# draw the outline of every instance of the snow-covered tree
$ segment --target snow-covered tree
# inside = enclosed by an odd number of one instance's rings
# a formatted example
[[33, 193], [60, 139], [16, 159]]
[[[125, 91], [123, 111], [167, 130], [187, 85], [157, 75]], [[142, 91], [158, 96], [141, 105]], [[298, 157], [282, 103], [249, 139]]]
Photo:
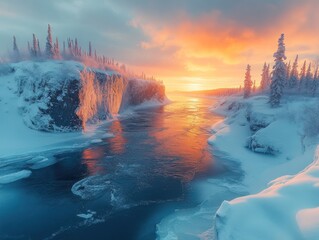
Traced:
[[313, 76], [311, 70], [311, 63], [309, 63], [306, 73], [305, 82], [305, 88], [307, 91], [310, 87], [313, 79]]
[[56, 40], [54, 44], [54, 58], [59, 59], [60, 57], [60, 52], [58, 39], [56, 36]]
[[267, 90], [269, 87], [269, 65], [268, 67], [266, 63], [264, 63], [261, 76], [260, 86], [260, 90], [263, 91]]
[[17, 37], [13, 36], [13, 51], [15, 52], [19, 52], [18, 46], [17, 45], [16, 38]]
[[316, 67], [314, 75], [312, 84], [311, 88], [311, 92], [312, 96], [315, 96], [317, 92], [319, 78], [318, 80], [318, 65], [317, 63], [317, 67]]
[[18, 60], [20, 56], [20, 54], [19, 49], [17, 45], [16, 38], [17, 37], [13, 36], [13, 56], [14, 60]]
[[291, 71], [291, 65], [290, 60], [289, 62], [286, 66], [286, 77], [285, 86], [288, 86], [289, 84], [290, 75]]
[[301, 92], [304, 87], [306, 79], [306, 61], [304, 61], [304, 63], [301, 69], [300, 74], [299, 88], [299, 92], [300, 90]]
[[39, 39], [37, 39], [37, 46], [38, 56], [40, 57], [42, 55], [40, 46]]
[[75, 38], [74, 49], [74, 54], [75, 56], [79, 56], [79, 50], [77, 38]]
[[278, 41], [278, 47], [277, 51], [273, 55], [275, 59], [275, 64], [273, 68], [271, 83], [270, 88], [270, 98], [269, 102], [272, 107], [278, 107], [280, 103], [283, 92], [284, 84], [286, 80], [286, 66], [284, 62], [286, 58], [285, 53], [284, 34], [281, 34], [281, 35]]
[[89, 44], [89, 57], [92, 57], [92, 46], [90, 41]]
[[247, 65], [245, 76], [244, 85], [244, 98], [248, 98], [250, 96], [251, 92], [252, 85], [253, 83], [251, 79], [251, 73], [250, 75], [251, 67], [250, 65]]
[[37, 39], [34, 33], [33, 36], [33, 43], [32, 41], [33, 45], [32, 43], [31, 53], [32, 57], [37, 57], [38, 55], [38, 48]]
[[52, 59], [53, 57], [54, 59], [54, 48], [52, 40], [51, 27], [49, 23], [48, 26], [48, 33], [47, 37], [46, 46], [45, 52], [47, 57]]
[[292, 67], [289, 80], [289, 87], [291, 88], [295, 88], [297, 86], [298, 80], [299, 79], [298, 76], [298, 55], [297, 55], [293, 64]]

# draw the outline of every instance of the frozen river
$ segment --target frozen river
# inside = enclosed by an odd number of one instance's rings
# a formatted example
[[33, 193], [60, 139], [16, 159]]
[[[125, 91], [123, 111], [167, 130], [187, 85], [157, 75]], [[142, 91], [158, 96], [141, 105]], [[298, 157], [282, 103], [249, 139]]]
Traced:
[[[215, 101], [211, 98], [182, 96], [169, 105], [138, 110], [133, 114], [101, 126], [99, 130], [112, 133], [114, 137], [103, 138], [101, 142], [96, 142], [85, 148], [68, 152], [52, 154], [57, 164], [33, 171], [30, 177], [10, 184], [0, 185], [0, 239], [116, 239], [156, 239], [156, 225], [174, 213], [175, 209], [191, 209], [199, 205], [205, 198], [207, 187], [201, 188], [207, 180], [237, 181], [242, 176], [237, 165], [227, 161], [222, 161], [215, 157], [212, 149], [206, 142], [211, 135], [210, 126], [223, 118], [210, 112], [209, 108]], [[216, 208], [224, 198], [233, 198], [232, 192], [223, 192], [216, 188], [210, 188], [217, 193], [212, 209]], [[164, 222], [161, 227], [165, 227]]]

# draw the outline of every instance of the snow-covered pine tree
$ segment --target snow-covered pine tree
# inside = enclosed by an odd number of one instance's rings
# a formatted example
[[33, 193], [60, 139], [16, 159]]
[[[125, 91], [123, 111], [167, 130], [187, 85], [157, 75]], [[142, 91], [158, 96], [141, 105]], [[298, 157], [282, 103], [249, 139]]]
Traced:
[[291, 71], [291, 63], [289, 60], [289, 62], [286, 66], [286, 77], [285, 86], [286, 88], [289, 84], [290, 75]]
[[313, 80], [313, 76], [311, 70], [311, 63], [309, 63], [306, 73], [305, 82], [305, 87], [306, 91], [310, 90], [312, 81]]
[[250, 75], [251, 67], [248, 63], [246, 70], [244, 84], [244, 98], [248, 98], [250, 96], [251, 92], [252, 85], [253, 83], [251, 79], [251, 73]]
[[16, 61], [18, 59], [20, 55], [16, 40], [16, 38], [17, 37], [13, 36], [13, 55], [15, 56], [13, 56], [15, 59]]
[[266, 63], [264, 63], [261, 76], [260, 86], [260, 90], [263, 91], [267, 90], [268, 86], [269, 87], [268, 83], [269, 73], [267, 72], [267, 68], [268, 68]]
[[75, 56], [79, 56], [79, 50], [77, 38], [75, 38], [74, 49], [74, 54]]
[[54, 57], [55, 59], [59, 59], [60, 57], [60, 52], [58, 39], [56, 36], [56, 40], [54, 44]]
[[304, 61], [304, 63], [301, 69], [300, 73], [299, 88], [299, 92], [302, 92], [304, 88], [306, 79], [306, 61]]
[[39, 39], [37, 39], [37, 46], [38, 56], [40, 57], [42, 55], [40, 46]]
[[46, 47], [45, 52], [47, 57], [51, 59], [54, 58], [54, 49], [52, 40], [51, 27], [49, 23], [48, 25], [48, 33], [46, 41]]
[[318, 84], [318, 79], [319, 81], [318, 76], [318, 64], [317, 64], [314, 75], [311, 88], [311, 92], [312, 96], [315, 96], [317, 92]]
[[92, 46], [90, 41], [89, 44], [89, 57], [92, 57]]
[[275, 63], [274, 67], [273, 68], [272, 76], [270, 88], [270, 98], [269, 100], [271, 107], [278, 107], [280, 103], [283, 92], [284, 85], [286, 76], [286, 66], [284, 62], [286, 58], [285, 53], [284, 34], [281, 34], [281, 35], [278, 41], [278, 47], [277, 52], [274, 53]]
[[270, 71], [270, 64], [268, 64], [266, 73], [267, 73], [268, 78], [267, 79], [268, 88], [270, 88], [271, 81], [271, 77], [272, 73]]
[[15, 52], [19, 52], [18, 46], [17, 45], [16, 38], [17, 37], [13, 36], [13, 51]]
[[296, 88], [299, 78], [298, 77], [298, 55], [297, 55], [293, 64], [292, 67], [289, 80], [289, 88], [294, 89], [292, 88]]
[[37, 47], [38, 47], [37, 43], [37, 39], [34, 33], [33, 35], [33, 42], [31, 51], [32, 57], [37, 57], [38, 55]]

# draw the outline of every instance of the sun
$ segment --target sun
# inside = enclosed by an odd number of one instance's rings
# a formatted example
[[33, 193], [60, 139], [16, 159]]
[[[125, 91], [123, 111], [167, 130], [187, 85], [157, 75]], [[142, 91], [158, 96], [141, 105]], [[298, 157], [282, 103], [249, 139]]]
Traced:
[[186, 86], [186, 91], [196, 91], [203, 90], [204, 88], [202, 84], [198, 83], [188, 83]]

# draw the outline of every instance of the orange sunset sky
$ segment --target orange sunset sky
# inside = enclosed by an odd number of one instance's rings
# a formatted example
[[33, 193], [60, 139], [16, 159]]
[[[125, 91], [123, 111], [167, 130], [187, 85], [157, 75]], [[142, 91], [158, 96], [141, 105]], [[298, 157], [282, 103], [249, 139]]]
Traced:
[[242, 0], [238, 1], [228, 0], [183, 0], [164, 0], [160, 1], [146, 0], [116, 0], [104, 1], [96, 0], [92, 1], [76, 0], [64, 1], [60, 0], [50, 1], [30, 0], [26, 1], [10, 0], [3, 0], [0, 4], [0, 45], [5, 45], [0, 49], [7, 51], [11, 46], [12, 35], [16, 35], [18, 40], [21, 44], [32, 37], [32, 33], [36, 33], [44, 43], [47, 23], [52, 24], [53, 32], [60, 38], [77, 37], [83, 46], [91, 41], [96, 49], [102, 54], [113, 57], [117, 60], [126, 64], [137, 72], [144, 72], [148, 75], [153, 75], [164, 81], [168, 91], [175, 90], [196, 90], [226, 87], [238, 87], [243, 80], [246, 64], [252, 64], [252, 77], [259, 83], [262, 66], [264, 62], [273, 63], [272, 53], [277, 49], [277, 40], [281, 33], [285, 33], [285, 40], [288, 60], [293, 60], [296, 54], [299, 54], [300, 60], [317, 61], [319, 54], [319, 0], [270, 0], [266, 1], [256, 0]]

